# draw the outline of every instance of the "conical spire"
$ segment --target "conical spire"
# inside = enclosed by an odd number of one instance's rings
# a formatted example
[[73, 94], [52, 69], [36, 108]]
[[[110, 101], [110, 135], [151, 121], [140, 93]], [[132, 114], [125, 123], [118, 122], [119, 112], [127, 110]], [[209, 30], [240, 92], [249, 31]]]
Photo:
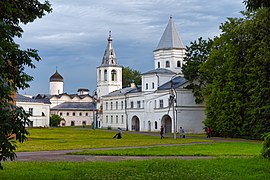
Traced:
[[155, 50], [166, 49], [175, 49], [173, 48], [179, 49], [183, 49], [185, 48], [182, 42], [178, 33], [177, 32], [176, 27], [172, 19], [172, 16], [171, 16], [168, 23], [166, 28], [157, 47]]
[[105, 48], [105, 52], [102, 60], [102, 64], [101, 64], [102, 66], [113, 65], [117, 65], [117, 60], [114, 50], [112, 46], [112, 42], [111, 31], [109, 31], [109, 36], [107, 40], [108, 40], [108, 44], [106, 50]]

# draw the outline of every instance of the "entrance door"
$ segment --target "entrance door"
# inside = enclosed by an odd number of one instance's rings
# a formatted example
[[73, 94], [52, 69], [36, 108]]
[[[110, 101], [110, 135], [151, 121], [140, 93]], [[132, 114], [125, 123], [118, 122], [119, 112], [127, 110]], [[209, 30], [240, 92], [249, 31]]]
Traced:
[[172, 120], [170, 116], [166, 115], [164, 117], [163, 115], [162, 122], [162, 123], [165, 129], [165, 133], [171, 133], [172, 131]]
[[140, 131], [140, 125], [139, 118], [136, 116], [135, 115], [132, 119], [132, 130], [135, 131]]
[[148, 131], [151, 132], [151, 123], [152, 122], [148, 121]]

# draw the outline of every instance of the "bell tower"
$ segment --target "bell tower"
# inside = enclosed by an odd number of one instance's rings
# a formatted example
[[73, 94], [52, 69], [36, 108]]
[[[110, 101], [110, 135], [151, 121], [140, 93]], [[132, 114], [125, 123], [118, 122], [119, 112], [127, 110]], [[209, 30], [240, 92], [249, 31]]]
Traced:
[[117, 65], [117, 60], [114, 49], [112, 45], [112, 40], [111, 31], [109, 31], [109, 36], [107, 40], [108, 42], [103, 56], [101, 65], [97, 68], [97, 97], [99, 98], [110, 93], [110, 92], [121, 89], [122, 87], [122, 66]]
[[157, 47], [154, 51], [154, 59], [155, 69], [162, 68], [164, 68], [172, 71], [179, 74], [182, 74], [182, 69], [183, 61], [185, 56], [186, 50], [181, 40], [171, 16], [164, 32], [161, 38]]

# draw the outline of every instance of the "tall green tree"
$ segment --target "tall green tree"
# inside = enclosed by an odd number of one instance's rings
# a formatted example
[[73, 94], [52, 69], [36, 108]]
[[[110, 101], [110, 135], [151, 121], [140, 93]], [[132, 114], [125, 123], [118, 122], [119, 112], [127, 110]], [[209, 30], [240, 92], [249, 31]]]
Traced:
[[188, 89], [192, 89], [195, 97], [196, 97], [196, 103], [202, 103], [204, 100], [203, 96], [202, 91], [205, 87], [206, 83], [209, 81], [206, 76], [199, 72], [200, 67], [205, 63], [208, 58], [209, 54], [210, 53], [212, 48], [213, 40], [209, 39], [207, 40], [203, 40], [201, 36], [197, 41], [191, 42], [190, 47], [189, 45], [186, 49], [186, 56], [184, 59], [184, 63], [182, 71], [184, 75], [184, 76], [190, 83], [187, 87]]
[[29, 133], [25, 128], [28, 123], [28, 119], [29, 115], [21, 108], [15, 106], [14, 94], [19, 89], [23, 89], [29, 87], [28, 82], [34, 79], [23, 71], [25, 67], [35, 68], [35, 67], [32, 61], [40, 61], [41, 59], [35, 49], [22, 50], [19, 45], [14, 40], [14, 38], [21, 38], [23, 31], [21, 24], [26, 24], [44, 16], [46, 12], [51, 12], [51, 8], [48, 1], [41, 3], [37, 0], [1, 0], [0, 3], [0, 168], [3, 169], [1, 162], [9, 159], [13, 161], [16, 157], [15, 151], [16, 147], [16, 140], [23, 143]]
[[245, 12], [243, 18], [230, 18], [221, 26], [222, 34], [214, 40], [213, 48], [208, 59], [200, 69], [199, 71], [208, 76], [213, 81], [207, 85], [203, 92], [206, 99], [206, 113], [207, 117], [205, 122], [206, 126], [210, 126], [220, 135], [233, 137], [238, 136], [248, 136], [258, 138], [265, 132], [270, 132], [270, 85], [269, 81], [270, 77], [270, 39], [269, 35], [270, 31], [270, 14], [269, 8], [260, 8], [255, 13]]
[[245, 4], [247, 9], [251, 11], [255, 11], [260, 8], [270, 7], [270, 1], [268, 0], [245, 0], [244, 3]]
[[140, 72], [129, 67], [123, 67], [122, 70], [122, 86], [125, 87], [129, 87], [131, 83], [135, 83], [137, 85], [141, 85], [141, 74]]

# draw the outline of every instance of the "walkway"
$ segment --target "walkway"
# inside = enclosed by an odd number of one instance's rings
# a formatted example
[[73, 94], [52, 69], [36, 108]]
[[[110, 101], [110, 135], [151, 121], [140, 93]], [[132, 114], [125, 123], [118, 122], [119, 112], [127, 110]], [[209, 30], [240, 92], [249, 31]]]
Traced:
[[[83, 151], [81, 150], [59, 150], [57, 151], [47, 151], [25, 152], [16, 152], [17, 156], [16, 161], [70, 161], [74, 162], [93, 161], [118, 161], [132, 159], [137, 160], [154, 159], [166, 159], [170, 158], [179, 159], [204, 159], [215, 158], [211, 156], [102, 156], [80, 155], [67, 155], [67, 153]], [[119, 149], [140, 148], [145, 148], [161, 146], [184, 146], [189, 144], [166, 144], [168, 145], [161, 144], [163, 145], [145, 146], [137, 146], [127, 147], [105, 148], [100, 148], [86, 149], [89, 150], [102, 150]], [[258, 143], [258, 141], [246, 140], [242, 139], [220, 138], [215, 137], [210, 139], [214, 141], [215, 142], [244, 142], [246, 141], [251, 142]], [[207, 142], [205, 143], [194, 143], [197, 144], [208, 144]], [[205, 139], [207, 138], [201, 137], [195, 137], [198, 138]]]

